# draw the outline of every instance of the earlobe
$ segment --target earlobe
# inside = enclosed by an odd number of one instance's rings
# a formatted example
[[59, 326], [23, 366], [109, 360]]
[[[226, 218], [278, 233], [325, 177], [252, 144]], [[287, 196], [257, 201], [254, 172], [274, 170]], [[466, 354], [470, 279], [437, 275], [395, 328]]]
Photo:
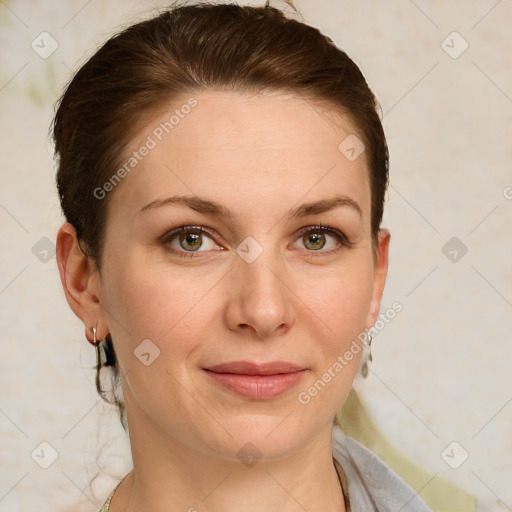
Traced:
[[372, 296], [370, 308], [367, 320], [367, 329], [370, 329], [376, 321], [379, 313], [381, 302], [387, 275], [390, 237], [390, 232], [386, 229], [379, 229], [377, 252], [374, 269], [374, 279]]
[[102, 313], [100, 309], [99, 290], [99, 276], [92, 261], [84, 255], [79, 245], [75, 229], [70, 223], [66, 223], [58, 230], [56, 244], [56, 258], [62, 284], [67, 301], [72, 310], [83, 322], [86, 328], [86, 337], [92, 334], [92, 327], [97, 324], [97, 333], [99, 338], [106, 326], [102, 319]]

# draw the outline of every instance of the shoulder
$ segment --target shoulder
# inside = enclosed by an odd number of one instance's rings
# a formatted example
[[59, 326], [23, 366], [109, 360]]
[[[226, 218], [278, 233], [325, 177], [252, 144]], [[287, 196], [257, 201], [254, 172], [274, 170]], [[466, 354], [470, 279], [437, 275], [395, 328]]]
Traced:
[[333, 424], [332, 436], [333, 456], [342, 467], [346, 475], [348, 487], [348, 492], [352, 509], [373, 510], [374, 505], [378, 505], [378, 510], [382, 512], [395, 511], [399, 509], [403, 512], [433, 512], [420, 497], [417, 492], [389, 467], [376, 455], [363, 445], [354, 439], [346, 435], [337, 424]]

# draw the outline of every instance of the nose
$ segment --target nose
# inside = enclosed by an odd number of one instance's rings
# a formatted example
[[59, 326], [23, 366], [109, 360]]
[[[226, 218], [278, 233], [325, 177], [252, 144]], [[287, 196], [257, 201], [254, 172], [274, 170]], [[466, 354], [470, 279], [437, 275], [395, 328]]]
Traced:
[[230, 273], [230, 289], [229, 298], [225, 312], [225, 320], [230, 329], [261, 340], [283, 334], [289, 330], [295, 321], [295, 313], [293, 305], [293, 293], [284, 266], [279, 258], [272, 256], [271, 251], [264, 251], [256, 260], [249, 263], [241, 257], [237, 257], [233, 263], [234, 267]]

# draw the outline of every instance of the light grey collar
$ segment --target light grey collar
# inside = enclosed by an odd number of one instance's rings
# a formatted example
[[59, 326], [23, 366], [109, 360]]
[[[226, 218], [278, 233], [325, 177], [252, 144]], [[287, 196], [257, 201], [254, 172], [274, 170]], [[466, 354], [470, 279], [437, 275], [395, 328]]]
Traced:
[[433, 512], [419, 496], [417, 492], [390, 468], [376, 455], [363, 445], [345, 434], [337, 424], [333, 423], [332, 437], [333, 455], [344, 471], [348, 482], [348, 493], [352, 510], [360, 512]]

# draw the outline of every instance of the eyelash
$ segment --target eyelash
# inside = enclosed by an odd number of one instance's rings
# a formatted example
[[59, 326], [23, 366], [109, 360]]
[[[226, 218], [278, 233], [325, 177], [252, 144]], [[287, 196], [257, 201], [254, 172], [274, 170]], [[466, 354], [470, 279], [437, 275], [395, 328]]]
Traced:
[[[309, 226], [301, 229], [296, 239], [297, 240], [310, 232], [320, 232], [329, 234], [338, 240], [340, 246], [324, 251], [320, 250], [316, 251], [304, 249], [310, 257], [315, 257], [332, 253], [337, 251], [341, 248], [351, 248], [354, 244], [345, 234], [332, 227], [319, 224], [313, 226]], [[168, 244], [182, 232], [194, 231], [196, 234], [207, 235], [214, 241], [214, 237], [210, 230], [200, 226], [188, 225], [190, 226], [182, 226], [167, 233], [163, 236], [161, 240], [164, 245]], [[193, 251], [177, 250], [174, 248], [169, 248], [171, 253], [176, 254], [180, 257], [203, 257], [198, 255], [198, 253], [209, 251]]]

